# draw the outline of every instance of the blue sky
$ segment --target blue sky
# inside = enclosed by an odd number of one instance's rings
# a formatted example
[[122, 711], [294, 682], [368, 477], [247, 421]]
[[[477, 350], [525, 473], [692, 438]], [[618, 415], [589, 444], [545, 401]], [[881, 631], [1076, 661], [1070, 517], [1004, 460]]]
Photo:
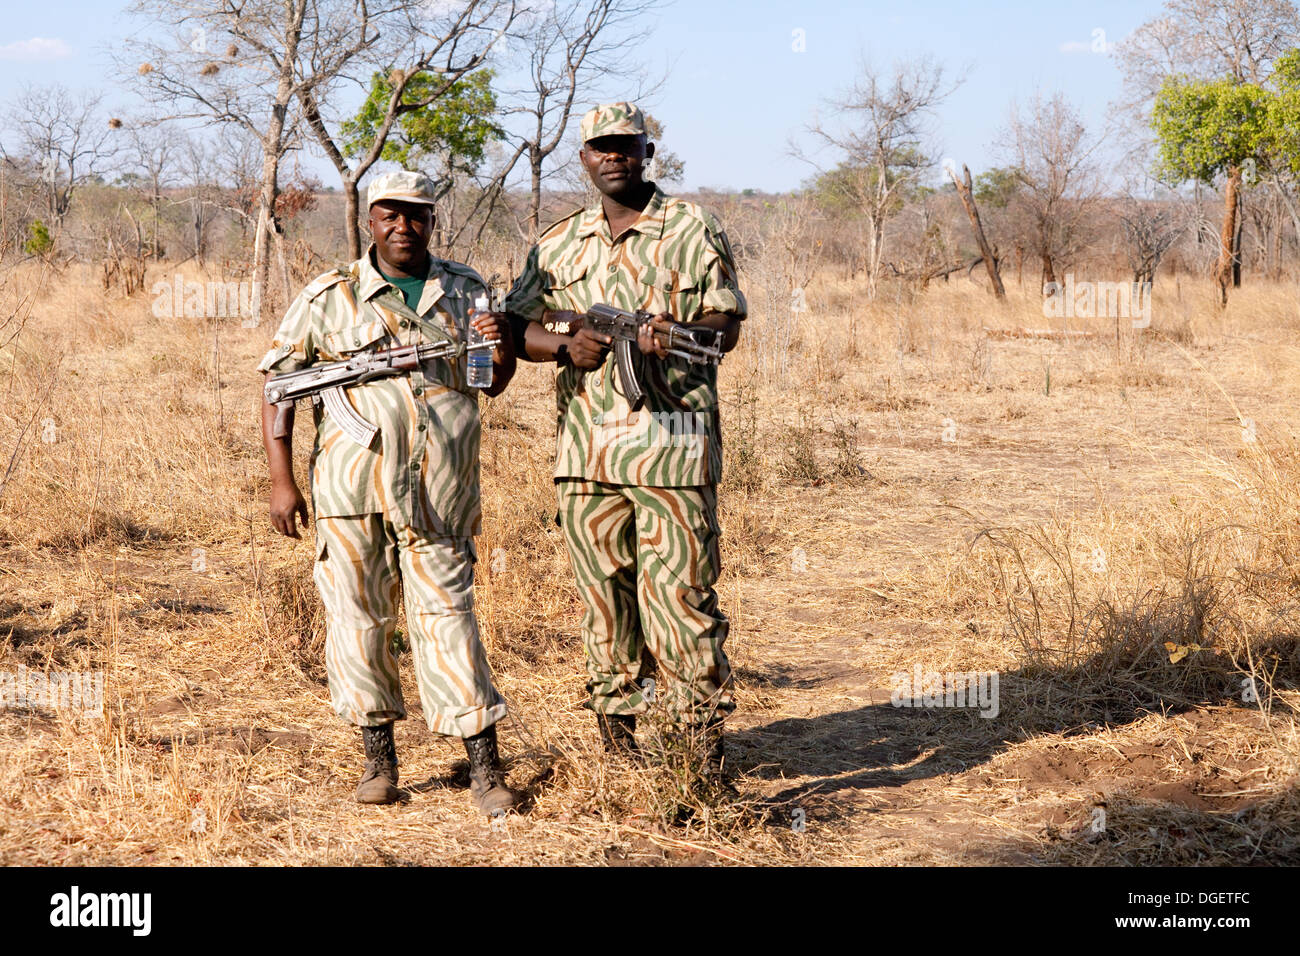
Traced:
[[[1109, 44], [1119, 40], [1161, 9], [1157, 0], [1091, 0], [1069, 4], [1046, 2], [847, 2], [843, 0], [720, 2], [680, 0], [651, 14], [654, 34], [644, 56], [661, 69], [671, 63], [673, 72], [649, 108], [665, 125], [664, 145], [686, 161], [686, 187], [791, 189], [809, 175], [811, 168], [788, 155], [788, 145], [808, 123], [827, 98], [850, 83], [863, 59], [882, 66], [899, 57], [928, 53], [956, 74], [968, 68], [966, 83], [942, 106], [936, 126], [935, 149], [978, 171], [995, 163], [993, 141], [1013, 98], [1028, 99], [1036, 89], [1064, 91], [1081, 110], [1091, 129], [1100, 130], [1120, 92], [1120, 78], [1112, 56], [1092, 52], [1098, 29]], [[108, 52], [134, 26], [118, 0], [47, 0], [41, 3], [8, 4], [0, 29], [0, 102], [8, 102], [25, 82], [99, 90], [120, 112], [129, 109], [126, 94], [116, 87]], [[334, 176], [324, 161], [313, 163], [328, 184]]]

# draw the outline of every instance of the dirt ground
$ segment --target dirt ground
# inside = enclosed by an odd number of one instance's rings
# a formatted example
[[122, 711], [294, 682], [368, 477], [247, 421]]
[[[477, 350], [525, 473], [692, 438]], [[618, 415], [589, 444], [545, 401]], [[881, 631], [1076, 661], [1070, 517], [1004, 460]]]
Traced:
[[[757, 328], [721, 371], [728, 474], [722, 488], [723, 580], [739, 706], [727, 729], [736, 791], [681, 819], [664, 814], [664, 780], [602, 759], [583, 695], [580, 611], [552, 513], [553, 399], [548, 371], [529, 366], [484, 417], [485, 532], [479, 543], [478, 610], [495, 675], [513, 710], [502, 735], [512, 783], [529, 793], [523, 813], [487, 823], [472, 814], [457, 742], [431, 738], [422, 723], [407, 653], [402, 672], [410, 714], [397, 735], [407, 802], [366, 808], [350, 800], [361, 765], [359, 736], [332, 715], [323, 676], [319, 612], [310, 581], [311, 543], [276, 539], [265, 517], [266, 473], [256, 423], [257, 361], [272, 332], [228, 320], [159, 320], [144, 299], [120, 300], [90, 288], [93, 308], [69, 318], [40, 294], [22, 335], [6, 349], [6, 455], [18, 447], [0, 506], [0, 671], [103, 669], [106, 688], [103, 718], [15, 706], [0, 712], [0, 863], [435, 864], [1160, 864], [1300, 862], [1294, 683], [1294, 595], [1279, 584], [1276, 629], [1245, 640], [1290, 640], [1263, 701], [1243, 701], [1236, 670], [1190, 671], [1213, 652], [1199, 648], [1135, 690], [1105, 671], [1090, 685], [1068, 658], [1025, 643], [1008, 566], [1056, 597], [1052, 555], [1066, 555], [1082, 609], [1141, 608], [1180, 574], [1170, 548], [1267, 514], [1295, 526], [1248, 476], [1269, 449], [1293, 443], [1300, 327], [1291, 287], [1241, 293], [1228, 316], [1213, 311], [1209, 289], [1179, 289], [1154, 332], [1071, 341], [992, 337], [983, 330], [1047, 324], [1024, 302], [995, 311], [978, 289], [933, 290], [922, 303], [881, 303], [863, 316], [855, 345], [819, 333], [845, 316], [852, 289], [828, 280], [795, 334], [791, 363], [774, 360]], [[998, 673], [997, 716], [969, 707], [895, 707], [897, 675], [920, 671]], [[1055, 603], [1031, 634], [1066, 647], [1070, 616]], [[1018, 559], [997, 541], [1034, 533], [1052, 546]], [[10, 302], [49, 279], [10, 276]], [[311, 442], [300, 421], [296, 452], [303, 459]], [[1202, 640], [1233, 647], [1226, 627]]]

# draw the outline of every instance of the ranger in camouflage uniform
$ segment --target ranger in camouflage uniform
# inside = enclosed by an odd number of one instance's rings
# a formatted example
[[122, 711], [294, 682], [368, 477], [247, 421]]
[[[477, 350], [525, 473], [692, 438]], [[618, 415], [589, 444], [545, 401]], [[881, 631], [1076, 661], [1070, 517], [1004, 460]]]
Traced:
[[[311, 488], [317, 531], [315, 577], [327, 614], [326, 666], [333, 707], [343, 719], [362, 728], [366, 767], [355, 797], [363, 803], [390, 803], [400, 798], [392, 722], [406, 716], [392, 645], [400, 582], [425, 719], [431, 732], [463, 738], [470, 761], [471, 792], [484, 813], [500, 813], [516, 803], [500, 769], [495, 725], [507, 708], [493, 685], [473, 610], [474, 535], [480, 531], [479, 464], [480, 426], [477, 389], [467, 387], [463, 359], [434, 359], [408, 375], [379, 379], [345, 391], [359, 415], [380, 429], [367, 447], [357, 445], [319, 405], [315, 409], [316, 436], [311, 459]], [[483, 280], [469, 267], [430, 256], [426, 248], [432, 227], [433, 186], [424, 175], [400, 171], [376, 178], [368, 192], [373, 244], [359, 261], [314, 279], [291, 305], [259, 370], [274, 374], [345, 358], [360, 351], [453, 340], [465, 341], [474, 298], [488, 294]], [[272, 478], [270, 516], [277, 531], [298, 539], [297, 518], [307, 525], [307, 506], [293, 479], [290, 438], [273, 437], [274, 407], [263, 402], [263, 430]], [[485, 312], [471, 322], [489, 338], [503, 338], [494, 355], [494, 382], [487, 394], [499, 394], [514, 373], [515, 359], [506, 322]]]
[[586, 613], [583, 626], [590, 698], [607, 751], [635, 752], [635, 715], [647, 711], [653, 685], [641, 679], [643, 647], [656, 661], [662, 703], [676, 721], [706, 729], [712, 767], [721, 770], [721, 719], [733, 709], [730, 669], [723, 648], [729, 627], [713, 588], [719, 572], [716, 488], [722, 467], [715, 366], [692, 364], [667, 354], [661, 341], [645, 328], [633, 356], [646, 393], [644, 406], [634, 412], [618, 384], [610, 338], [579, 326], [582, 314], [597, 302], [656, 314], [656, 324], [668, 319], [708, 326], [724, 332], [723, 349], [733, 349], [746, 308], [728, 241], [716, 219], [694, 204], [670, 197], [642, 177], [643, 164], [653, 156], [641, 111], [628, 102], [597, 106], [582, 118], [580, 160], [602, 196], [600, 204], [565, 217], [540, 236], [505, 302], [526, 359], [557, 362], [557, 461], [555, 471], [561, 525]]

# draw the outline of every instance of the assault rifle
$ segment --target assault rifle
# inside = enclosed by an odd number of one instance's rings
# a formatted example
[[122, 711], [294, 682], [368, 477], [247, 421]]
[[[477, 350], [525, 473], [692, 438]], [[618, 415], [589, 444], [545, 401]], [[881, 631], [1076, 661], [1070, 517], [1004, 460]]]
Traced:
[[491, 340], [467, 346], [453, 341], [407, 346], [360, 353], [346, 360], [326, 363], [272, 376], [266, 381], [264, 389], [265, 401], [277, 408], [272, 435], [278, 439], [288, 436], [288, 413], [298, 399], [310, 397], [314, 402], [321, 402], [345, 434], [362, 447], [368, 447], [379, 428], [359, 415], [343, 392], [344, 388], [364, 384], [373, 380], [405, 374], [416, 369], [425, 361], [442, 358], [458, 358], [462, 353], [495, 348], [500, 340]]
[[[595, 304], [586, 314], [582, 324], [596, 333], [613, 336], [616, 368], [621, 388], [633, 411], [638, 410], [644, 402], [644, 390], [637, 378], [632, 351], [637, 345], [639, 329], [651, 321], [653, 314], [643, 311], [630, 312], [605, 304]], [[723, 356], [721, 346], [722, 332], [703, 326], [671, 322], [666, 330], [656, 328], [654, 333], [659, 343], [664, 346], [669, 354], [684, 359], [693, 364], [719, 364]]]

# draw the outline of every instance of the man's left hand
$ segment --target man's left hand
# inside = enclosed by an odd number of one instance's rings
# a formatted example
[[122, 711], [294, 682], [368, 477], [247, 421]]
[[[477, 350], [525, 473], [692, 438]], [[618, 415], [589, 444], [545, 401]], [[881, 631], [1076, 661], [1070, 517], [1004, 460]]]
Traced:
[[666, 336], [671, 328], [672, 317], [669, 313], [663, 312], [655, 315], [638, 329], [638, 345], [642, 353], [648, 355], [654, 355], [661, 359], [668, 357], [668, 351], [655, 333], [660, 333]]
[[469, 324], [488, 340], [499, 339], [499, 343], [494, 350], [493, 359], [496, 364], [505, 365], [514, 355], [513, 342], [510, 327], [506, 313], [498, 312], [476, 312]]

